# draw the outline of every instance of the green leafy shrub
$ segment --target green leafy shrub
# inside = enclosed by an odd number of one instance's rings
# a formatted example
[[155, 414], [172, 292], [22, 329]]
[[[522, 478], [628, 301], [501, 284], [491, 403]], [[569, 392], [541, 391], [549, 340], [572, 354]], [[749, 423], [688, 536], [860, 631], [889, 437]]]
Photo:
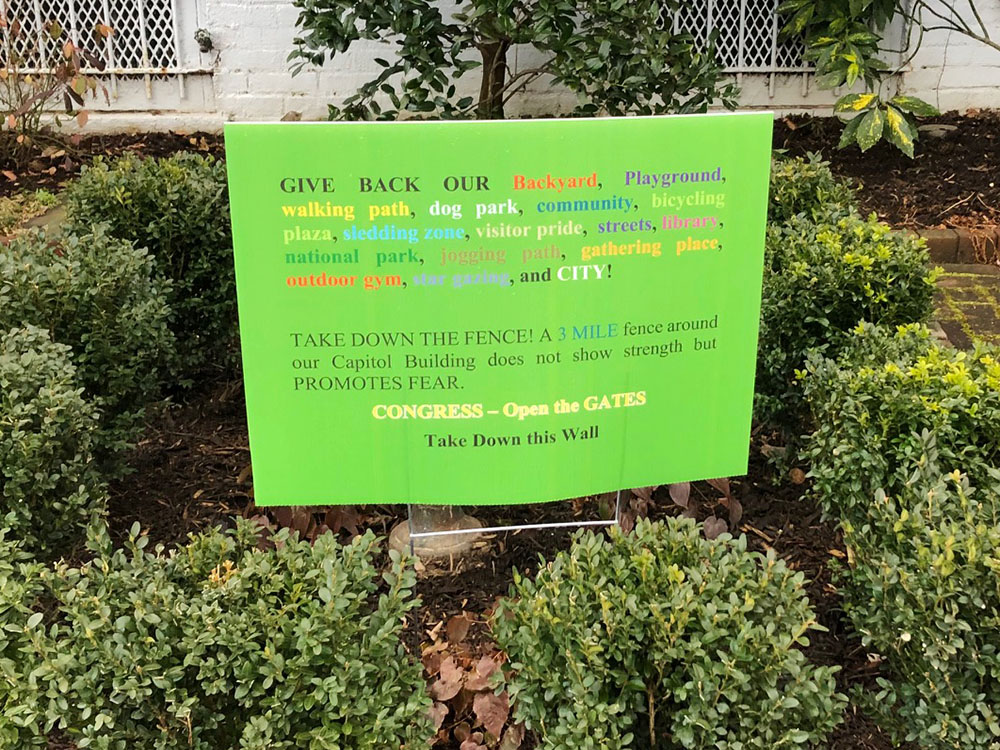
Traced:
[[495, 635], [510, 657], [509, 689], [517, 718], [542, 735], [542, 748], [742, 748], [807, 747], [819, 741], [839, 722], [844, 699], [835, 692], [834, 669], [810, 665], [798, 647], [808, 644], [806, 633], [818, 628], [802, 586], [804, 576], [789, 569], [770, 552], [767, 557], [746, 551], [746, 538], [706, 540], [691, 520], [671, 519], [664, 523], [639, 522], [630, 536], [613, 529], [610, 540], [585, 531], [576, 535], [571, 548], [543, 566], [534, 581], [515, 575], [512, 598], [501, 603], [492, 623]]
[[[7, 539], [7, 529], [0, 528], [0, 748], [24, 750], [48, 747], [48, 741], [43, 730], [44, 718], [37, 685], [31, 674], [34, 666], [28, 657], [30, 650], [30, 632], [42, 618], [31, 610], [41, 590], [38, 564], [30, 562], [20, 543]], [[6, 522], [17, 521], [8, 516]], [[6, 521], [0, 518], [0, 527]]]
[[854, 190], [843, 180], [834, 176], [827, 163], [817, 154], [810, 154], [807, 159], [777, 156], [772, 162], [768, 212], [768, 221], [774, 223], [783, 223], [795, 216], [801, 216], [814, 221], [820, 221], [833, 217], [857, 212], [857, 203]]
[[81, 397], [68, 346], [53, 343], [45, 330], [29, 327], [0, 333], [0, 519], [28, 550], [46, 555], [63, 550], [81, 531], [103, 496], [90, 456], [97, 419], [95, 408]]
[[177, 338], [183, 377], [194, 376], [212, 365], [223, 368], [230, 363], [236, 328], [236, 301], [231, 232], [225, 165], [210, 157], [185, 153], [158, 159], [126, 156], [110, 162], [98, 159], [67, 187], [65, 198], [71, 226], [81, 229], [98, 222], [108, 222], [110, 234], [148, 249], [159, 273], [173, 282], [169, 299], [173, 314], [171, 326]]
[[1000, 371], [1000, 351], [982, 345], [968, 353], [937, 345], [926, 328], [915, 324], [894, 329], [866, 324], [856, 327], [835, 360], [812, 355], [802, 381], [817, 427], [808, 444], [815, 491], [825, 510], [839, 519], [852, 562], [839, 578], [846, 611], [867, 648], [884, 659], [890, 680], [879, 680], [879, 690], [862, 696], [869, 711], [898, 738], [935, 750], [994, 749], [1000, 742], [1000, 627]]
[[1000, 744], [1000, 498], [1000, 472], [994, 472], [982, 491], [971, 489], [968, 478], [957, 471], [941, 476], [933, 449], [928, 450], [914, 476], [894, 495], [878, 490], [862, 525], [845, 524], [845, 538], [855, 562], [840, 580], [846, 611], [867, 650], [883, 657], [891, 679], [878, 679], [878, 689], [862, 697], [862, 704], [884, 730], [928, 750], [992, 750]]
[[828, 513], [856, 526], [868, 518], [872, 495], [881, 488], [891, 496], [903, 490], [926, 451], [927, 440], [931, 440], [944, 471], [962, 470], [976, 486], [987, 486], [990, 479], [989, 467], [1000, 467], [1000, 350], [981, 345], [970, 353], [935, 344], [927, 328], [915, 324], [894, 329], [867, 324], [857, 326], [847, 339], [837, 361], [814, 354], [807, 366], [802, 385], [817, 429], [809, 438], [805, 452], [811, 463], [815, 490]]
[[332, 534], [321, 535], [313, 545], [279, 531], [266, 550], [255, 525], [241, 520], [235, 530], [207, 532], [171, 553], [148, 553], [136, 525], [126, 548], [113, 550], [107, 538], [96, 540], [97, 558], [78, 568], [59, 565], [44, 578], [60, 609], [37, 656], [42, 676], [49, 680], [45, 695], [48, 713], [80, 748], [176, 750], [290, 750], [294, 748], [376, 749], [427, 746], [433, 734], [421, 666], [408, 657], [399, 639], [404, 617], [418, 602], [411, 596], [416, 576], [395, 553], [384, 572], [374, 562], [376, 538], [370, 533], [343, 547]]
[[62, 235], [56, 240], [36, 231], [17, 236], [7, 247], [0, 247], [0, 331], [29, 324], [49, 330], [54, 341], [70, 346], [79, 381], [89, 400], [93, 400], [101, 410], [99, 453], [105, 460], [134, 437], [140, 425], [144, 407], [161, 396], [175, 341], [167, 326], [169, 311], [166, 300], [166, 285], [154, 278], [152, 262], [146, 252], [109, 235], [104, 227], [97, 226], [87, 233]]
[[928, 270], [928, 255], [924, 241], [894, 232], [884, 223], [851, 215], [827, 224], [794, 217], [784, 224], [770, 226], [767, 233], [761, 321], [758, 355], [755, 410], [758, 419], [791, 433], [801, 432], [808, 415], [795, 375], [812, 349], [834, 357], [847, 333], [861, 320], [892, 325], [924, 321], [931, 313], [935, 273]]

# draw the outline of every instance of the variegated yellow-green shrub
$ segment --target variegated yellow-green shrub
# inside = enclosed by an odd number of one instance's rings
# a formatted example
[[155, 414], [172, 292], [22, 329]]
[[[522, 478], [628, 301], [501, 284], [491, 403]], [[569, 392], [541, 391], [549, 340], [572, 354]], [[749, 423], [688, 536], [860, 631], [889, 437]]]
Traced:
[[768, 223], [773, 224], [784, 223], [797, 216], [816, 221], [828, 220], [857, 212], [857, 202], [854, 190], [842, 179], [834, 176], [827, 163], [816, 154], [810, 154], [806, 159], [778, 155], [772, 160], [768, 209]]
[[924, 321], [931, 313], [935, 274], [930, 268], [925, 241], [898, 233], [876, 219], [850, 215], [828, 222], [816, 222], [797, 216], [782, 224], [772, 224], [767, 231], [756, 388], [755, 413], [758, 419], [794, 435], [807, 432], [808, 414], [795, 373], [803, 367], [810, 350], [835, 357], [850, 330], [861, 321], [892, 325]]
[[974, 486], [988, 486], [991, 467], [1000, 467], [1000, 351], [983, 345], [966, 352], [936, 344], [927, 328], [916, 324], [891, 328], [865, 324], [857, 326], [845, 340], [838, 360], [813, 355], [802, 380], [816, 426], [806, 452], [811, 462], [815, 489], [830, 514], [847, 521], [865, 517], [871, 496], [879, 487], [891, 494], [906, 484], [930, 443], [934, 446], [940, 466], [946, 473], [957, 469], [969, 475]]

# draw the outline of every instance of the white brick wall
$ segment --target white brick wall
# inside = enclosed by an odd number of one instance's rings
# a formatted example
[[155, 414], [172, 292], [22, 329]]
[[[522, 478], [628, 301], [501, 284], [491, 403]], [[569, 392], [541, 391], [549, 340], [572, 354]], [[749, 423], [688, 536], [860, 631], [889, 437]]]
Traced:
[[[961, 110], [972, 108], [1000, 108], [1000, 52], [965, 36], [953, 32], [933, 31], [926, 34], [920, 49], [903, 76], [902, 86], [903, 92], [925, 98], [943, 111], [954, 109]], [[994, 41], [1000, 41], [1000, 0], [977, 0], [976, 5], [986, 26], [990, 29]], [[964, 14], [973, 28], [977, 26], [967, 9]]]
[[[225, 121], [275, 121], [292, 111], [301, 113], [303, 119], [325, 119], [328, 102], [340, 102], [379, 70], [372, 57], [389, 55], [391, 50], [371, 42], [356, 42], [349, 52], [319, 70], [306, 70], [294, 78], [289, 71], [288, 55], [293, 48], [298, 12], [290, 0], [177, 0], [181, 15], [196, 7], [196, 23], [210, 31], [216, 50], [199, 56], [198, 64], [214, 71], [212, 75], [189, 77], [183, 100], [167, 85], [158, 84], [154, 100], [148, 100], [140, 82], [126, 84], [114, 109], [128, 111], [111, 118], [93, 117], [93, 127], [119, 129], [125, 123], [141, 128], [176, 127], [182, 111], [197, 127], [220, 126]], [[932, 101], [942, 109], [1000, 108], [1000, 52], [956, 34], [933, 32], [925, 36], [923, 46], [899, 79], [900, 90]], [[827, 113], [839, 92], [818, 91], [799, 75], [778, 75], [772, 87], [768, 76], [743, 76], [741, 106], [787, 112], [810, 110]], [[510, 105], [511, 114], [543, 114], [571, 109], [575, 101], [573, 95], [561, 94], [540, 81]], [[985, 22], [1000, 35], [1000, 0], [978, 0]], [[530, 65], [530, 55], [523, 52], [513, 59], [515, 65]], [[168, 118], [150, 114], [150, 110], [175, 115]], [[466, 77], [467, 85], [475, 85], [475, 72]], [[192, 26], [185, 23], [185, 34]]]
[[224, 120], [277, 120], [290, 111], [301, 112], [303, 119], [325, 119], [329, 102], [347, 95], [368, 78], [377, 65], [372, 62], [376, 46], [370, 43], [358, 42], [336, 65], [328, 64], [322, 72], [306, 70], [293, 78], [287, 58], [293, 47], [298, 11], [289, 0], [203, 0], [205, 8], [203, 15], [205, 27], [211, 32], [215, 46], [219, 50], [215, 91], [218, 109]]

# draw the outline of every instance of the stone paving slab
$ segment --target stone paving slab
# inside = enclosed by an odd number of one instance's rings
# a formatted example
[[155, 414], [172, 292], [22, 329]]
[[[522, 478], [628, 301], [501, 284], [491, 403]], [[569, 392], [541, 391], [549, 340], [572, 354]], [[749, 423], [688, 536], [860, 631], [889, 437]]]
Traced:
[[952, 344], [958, 348], [970, 348], [974, 339], [1000, 345], [1000, 267], [982, 264], [945, 264], [943, 273], [938, 279], [935, 297], [936, 319]]
[[24, 228], [48, 227], [59, 227], [64, 221], [67, 213], [66, 208], [63, 204], [59, 203], [49, 209], [44, 213], [31, 219], [24, 223]]

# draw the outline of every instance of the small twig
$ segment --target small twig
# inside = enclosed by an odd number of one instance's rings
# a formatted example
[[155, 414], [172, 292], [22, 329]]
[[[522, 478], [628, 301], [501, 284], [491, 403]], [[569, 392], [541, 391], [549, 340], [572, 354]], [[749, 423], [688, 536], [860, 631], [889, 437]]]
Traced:
[[773, 544], [774, 539], [758, 529], [748, 524], [741, 526], [741, 528], [744, 532], [749, 531], [754, 534], [760, 537], [761, 539], [770, 544]]
[[992, 206], [984, 201], [981, 192], [977, 196], [978, 201], [992, 214], [998, 211], [997, 207]]
[[960, 205], [967, 202], [977, 196], [979, 194], [977, 192], [973, 192], [967, 197], [958, 201], [941, 211], [935, 218], [938, 218]]

